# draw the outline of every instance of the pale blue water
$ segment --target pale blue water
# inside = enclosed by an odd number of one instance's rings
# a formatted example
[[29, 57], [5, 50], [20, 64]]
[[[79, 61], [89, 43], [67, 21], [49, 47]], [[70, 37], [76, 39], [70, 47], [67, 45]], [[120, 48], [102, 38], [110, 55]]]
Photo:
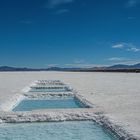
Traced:
[[82, 108], [86, 107], [84, 105], [73, 98], [68, 99], [70, 98], [66, 99], [62, 99], [48, 100], [25, 100], [21, 101], [21, 103], [14, 108], [13, 111], [29, 111], [37, 109], [51, 109], [66, 108], [64, 109], [71, 108]]
[[65, 92], [70, 90], [64, 89], [31, 89], [30, 92]]
[[117, 140], [115, 137], [106, 132], [99, 126], [93, 122], [90, 122], [86, 121], [84, 122], [68, 122], [50, 123], [32, 123], [14, 124], [0, 124], [0, 140]]

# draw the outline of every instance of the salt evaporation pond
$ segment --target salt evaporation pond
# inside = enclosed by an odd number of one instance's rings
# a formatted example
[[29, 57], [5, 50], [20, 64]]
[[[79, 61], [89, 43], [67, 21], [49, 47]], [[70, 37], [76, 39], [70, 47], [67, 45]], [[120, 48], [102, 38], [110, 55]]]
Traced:
[[65, 92], [70, 90], [62, 89], [31, 89], [30, 92]]
[[110, 134], [99, 126], [93, 122], [85, 121], [83, 122], [66, 122], [42, 123], [30, 123], [12, 124], [1, 124], [0, 127], [0, 139], [3, 140], [53, 140], [51, 139], [56, 140], [118, 140], [114, 136]]
[[21, 101], [13, 110], [14, 111], [30, 111], [40, 109], [57, 109], [62, 108], [60, 109], [64, 108], [62, 109], [73, 108], [85, 108], [85, 105], [77, 100], [73, 98], [63, 98], [65, 99], [61, 98], [63, 99], [54, 99], [40, 100], [36, 100], [38, 99], [34, 100], [30, 99]]

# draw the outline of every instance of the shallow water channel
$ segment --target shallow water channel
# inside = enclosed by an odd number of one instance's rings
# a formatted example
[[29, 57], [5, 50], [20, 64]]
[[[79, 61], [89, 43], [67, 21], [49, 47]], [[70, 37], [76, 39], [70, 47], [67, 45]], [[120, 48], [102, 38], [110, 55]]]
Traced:
[[62, 122], [36, 123], [30, 123], [12, 124], [1, 124], [0, 127], [0, 140], [42, 140], [118, 140], [115, 137], [95, 123], [90, 121], [84, 121], [82, 122]]

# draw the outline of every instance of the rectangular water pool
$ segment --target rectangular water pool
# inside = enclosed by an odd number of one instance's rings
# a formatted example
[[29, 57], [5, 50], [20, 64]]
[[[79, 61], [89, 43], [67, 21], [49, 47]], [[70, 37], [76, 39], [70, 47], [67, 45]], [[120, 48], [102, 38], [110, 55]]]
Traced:
[[30, 92], [66, 92], [71, 90], [65, 89], [31, 89]]
[[57, 98], [59, 99], [26, 99], [20, 102], [13, 110], [14, 111], [28, 111], [40, 109], [57, 109], [61, 108], [59, 109], [75, 108], [86, 108], [86, 106], [82, 103], [74, 98], [61, 98], [63, 99], [59, 98], [61, 99]]
[[100, 127], [100, 126], [93, 122], [83, 121], [85, 122], [70, 122], [44, 123], [30, 123], [12, 124], [0, 124], [0, 140], [119, 140], [113, 135], [112, 135], [108, 132]]

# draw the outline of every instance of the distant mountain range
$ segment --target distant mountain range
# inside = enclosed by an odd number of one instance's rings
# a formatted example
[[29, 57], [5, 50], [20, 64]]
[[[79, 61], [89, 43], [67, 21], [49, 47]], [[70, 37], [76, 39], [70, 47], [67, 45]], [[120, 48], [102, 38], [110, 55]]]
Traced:
[[133, 65], [126, 65], [120, 64], [107, 67], [100, 67], [84, 68], [64, 68], [58, 67], [42, 68], [39, 69], [35, 68], [37, 69], [33, 68], [25, 68], [27, 67], [22, 68], [14, 67], [4, 66], [0, 66], [0, 71], [84, 71], [82, 72], [87, 71], [92, 71], [90, 72], [94, 71], [92, 72], [97, 71], [104, 71], [102, 72], [111, 71], [119, 71], [134, 72], [132, 71], [136, 72], [137, 69], [137, 72], [140, 72], [140, 63], [137, 64]]
[[[35, 69], [27, 68], [21, 68], [13, 67], [5, 66], [1, 66], [0, 69], [0, 71], [33, 71], [31, 70], [35, 71]], [[36, 70], [37, 70], [37, 69], [36, 68]]]

